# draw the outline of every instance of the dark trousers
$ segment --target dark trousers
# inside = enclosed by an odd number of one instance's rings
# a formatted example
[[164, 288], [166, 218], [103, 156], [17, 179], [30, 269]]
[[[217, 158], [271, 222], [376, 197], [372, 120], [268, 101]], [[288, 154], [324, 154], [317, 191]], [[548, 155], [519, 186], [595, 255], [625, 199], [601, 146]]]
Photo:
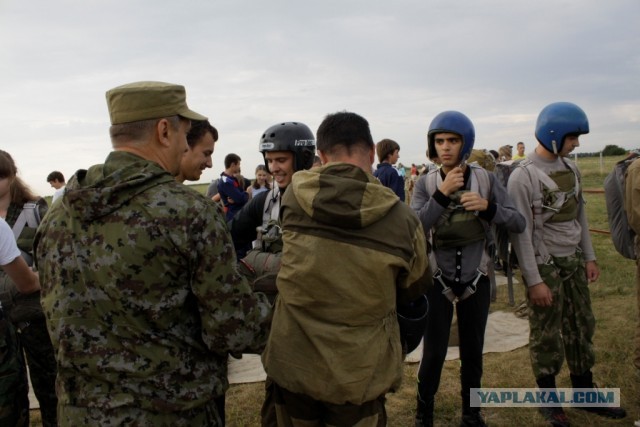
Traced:
[[18, 338], [24, 351], [34, 392], [39, 402], [43, 426], [47, 427], [52, 426], [57, 426], [57, 400], [55, 388], [55, 383], [57, 368], [54, 355], [54, 351], [46, 326], [45, 319], [43, 318], [24, 325], [19, 325], [20, 328]]
[[463, 411], [469, 410], [469, 389], [481, 386], [482, 368], [482, 356], [485, 330], [490, 304], [490, 282], [488, 277], [484, 276], [479, 279], [476, 293], [454, 305], [442, 293], [443, 288], [438, 281], [434, 281], [434, 285], [427, 294], [430, 305], [427, 324], [424, 335], [423, 354], [418, 373], [418, 398], [425, 402], [433, 399], [438, 389], [442, 370], [448, 347], [450, 331], [454, 308], [457, 313], [461, 367], [460, 371], [461, 387], [461, 392], [463, 399]]

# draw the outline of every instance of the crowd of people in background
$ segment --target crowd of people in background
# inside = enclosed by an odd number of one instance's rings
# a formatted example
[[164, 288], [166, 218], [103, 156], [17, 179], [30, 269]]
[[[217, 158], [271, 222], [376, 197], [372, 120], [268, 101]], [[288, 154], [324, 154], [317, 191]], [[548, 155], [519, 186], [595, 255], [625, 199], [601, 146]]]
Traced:
[[[541, 111], [535, 126], [536, 146], [526, 154], [524, 141], [492, 150], [475, 149], [475, 128], [470, 118], [458, 111], [443, 111], [431, 120], [427, 135], [427, 162], [406, 167], [399, 163], [401, 145], [388, 137], [374, 143], [367, 119], [350, 111], [327, 114], [315, 134], [302, 122], [286, 121], [276, 123], [256, 138], [264, 163], [256, 166], [251, 180], [241, 175], [241, 157], [232, 152], [224, 156], [224, 169], [203, 195], [183, 183], [198, 181], [211, 164], [219, 133], [206, 117], [188, 108], [184, 86], [160, 82], [134, 82], [107, 91], [112, 151], [102, 164], [76, 172], [68, 182], [58, 170], [45, 177], [55, 190], [50, 206], [21, 180], [11, 155], [0, 149], [0, 338], [5, 344], [1, 367], [0, 425], [28, 426], [27, 365], [45, 426], [66, 425], [224, 425], [228, 357], [260, 353], [267, 377], [261, 417], [264, 426], [331, 425], [386, 426], [385, 398], [401, 385], [403, 357], [415, 346], [415, 336], [424, 341], [416, 391], [415, 426], [432, 426], [437, 419], [435, 405], [453, 314], [457, 314], [460, 345], [461, 426], [486, 426], [480, 408], [471, 404], [471, 390], [482, 386], [484, 336], [490, 304], [489, 265], [493, 263], [492, 228], [505, 227], [511, 234], [526, 290], [531, 335], [529, 348], [533, 375], [539, 389], [553, 389], [565, 358], [573, 388], [595, 389], [592, 374], [595, 358], [592, 340], [595, 326], [587, 285], [600, 277], [580, 190], [575, 192], [581, 174], [567, 157], [579, 144], [579, 136], [590, 132], [586, 114], [574, 103], [552, 103]], [[505, 186], [472, 155], [498, 162], [521, 162]], [[569, 421], [561, 407], [540, 407], [540, 412], [548, 424], [568, 427]], [[635, 167], [627, 201], [636, 227], [638, 190]], [[588, 411], [613, 419], [627, 416], [621, 407], [584, 407]], [[539, 207], [531, 178], [533, 169], [547, 190]], [[272, 265], [273, 281], [267, 284], [259, 268]]]

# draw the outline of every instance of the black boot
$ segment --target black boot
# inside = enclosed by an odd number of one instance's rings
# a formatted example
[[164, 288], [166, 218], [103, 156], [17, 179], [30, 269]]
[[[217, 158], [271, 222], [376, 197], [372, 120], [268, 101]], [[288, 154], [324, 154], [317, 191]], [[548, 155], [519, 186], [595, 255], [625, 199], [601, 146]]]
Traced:
[[417, 409], [415, 423], [415, 427], [433, 427], [434, 400], [433, 397], [422, 400], [418, 396], [417, 405]]
[[[462, 416], [460, 426], [463, 427], [486, 427], [486, 424], [483, 418], [479, 407], [470, 407], [470, 397], [469, 392], [461, 391], [462, 401]], [[463, 386], [463, 390], [469, 390], [469, 388]]]
[[[560, 427], [569, 427], [570, 425], [569, 421], [562, 407], [548, 407], [544, 406], [538, 408], [538, 411], [551, 426]], [[555, 376], [551, 375], [547, 375], [536, 379], [536, 382], [539, 388], [554, 389], [556, 388]]]
[[[626, 417], [626, 411], [620, 407], [575, 407], [578, 409], [593, 413], [605, 417], [615, 419], [620, 419]], [[592, 378], [592, 372], [589, 370], [582, 374], [578, 375], [570, 374], [571, 381], [573, 388], [593, 389], [595, 392], [598, 389]]]

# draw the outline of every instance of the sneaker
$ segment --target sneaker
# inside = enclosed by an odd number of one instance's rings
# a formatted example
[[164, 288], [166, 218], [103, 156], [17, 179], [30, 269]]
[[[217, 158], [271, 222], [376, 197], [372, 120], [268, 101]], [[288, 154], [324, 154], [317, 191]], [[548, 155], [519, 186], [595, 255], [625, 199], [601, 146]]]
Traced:
[[460, 427], [488, 427], [484, 420], [480, 412], [479, 411], [474, 413], [463, 414], [460, 425]]
[[569, 421], [566, 415], [561, 407], [540, 407], [538, 409], [540, 413], [549, 424], [556, 427], [569, 427], [570, 425]]
[[603, 417], [614, 419], [620, 419], [626, 417], [626, 412], [623, 408], [619, 407], [575, 407], [577, 409], [593, 413]]

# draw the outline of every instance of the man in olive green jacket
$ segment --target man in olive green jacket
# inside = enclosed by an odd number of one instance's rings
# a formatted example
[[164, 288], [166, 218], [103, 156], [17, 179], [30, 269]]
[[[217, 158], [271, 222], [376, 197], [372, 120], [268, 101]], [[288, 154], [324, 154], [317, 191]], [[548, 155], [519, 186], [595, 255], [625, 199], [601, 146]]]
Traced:
[[274, 380], [278, 425], [308, 425], [312, 424], [374, 426], [386, 425], [385, 394], [398, 388], [402, 378], [402, 353], [399, 328], [396, 316], [396, 301], [411, 300], [422, 294], [427, 284], [427, 259], [423, 229], [416, 215], [389, 190], [370, 174], [374, 156], [374, 145], [367, 121], [354, 113], [340, 112], [326, 117], [317, 132], [317, 146], [323, 167], [295, 173], [289, 189], [283, 196], [281, 208], [284, 246], [281, 269], [277, 281], [279, 296], [276, 303], [271, 333], [263, 357], [266, 373]]

